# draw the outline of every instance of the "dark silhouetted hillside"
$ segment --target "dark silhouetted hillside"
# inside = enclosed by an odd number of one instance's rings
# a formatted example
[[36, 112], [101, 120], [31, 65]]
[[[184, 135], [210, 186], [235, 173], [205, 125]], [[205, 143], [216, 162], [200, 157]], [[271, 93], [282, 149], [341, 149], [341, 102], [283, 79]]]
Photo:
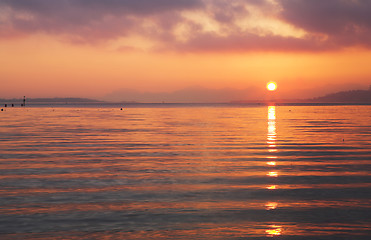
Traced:
[[371, 103], [371, 87], [367, 90], [358, 90], [344, 91], [326, 95], [325, 96], [312, 99], [311, 101], [316, 102], [340, 103]]

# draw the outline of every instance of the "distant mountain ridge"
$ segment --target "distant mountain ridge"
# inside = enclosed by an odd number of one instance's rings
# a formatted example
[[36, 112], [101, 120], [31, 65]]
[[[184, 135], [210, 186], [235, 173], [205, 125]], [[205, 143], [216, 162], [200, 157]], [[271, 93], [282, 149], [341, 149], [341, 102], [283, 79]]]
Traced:
[[[35, 103], [46, 104], [59, 104], [78, 103], [103, 103], [103, 101], [93, 99], [83, 98], [27, 98], [26, 96], [26, 105], [29, 104]], [[3, 104], [19, 104], [23, 103], [23, 98], [14, 98], [12, 99], [0, 99], [0, 103]]]
[[343, 91], [335, 93], [325, 95], [325, 96], [310, 99], [311, 102], [317, 102], [324, 103], [322, 102], [335, 103], [371, 103], [371, 87], [367, 90], [359, 90]]
[[251, 99], [259, 99], [260, 93], [258, 88], [251, 87], [244, 89], [223, 88], [221, 89], [212, 89], [199, 86], [193, 86], [174, 91], [166, 92], [146, 92], [130, 89], [120, 89], [104, 96], [104, 100], [111, 102], [122, 102], [135, 101], [145, 103], [160, 103], [164, 102], [169, 103], [221, 103], [221, 102], [225, 103], [234, 100], [242, 99], [248, 97]]
[[[278, 103], [364, 103], [368, 104], [371, 103], [371, 87], [367, 90], [356, 90], [344, 91], [328, 94], [321, 97], [302, 99], [276, 99], [268, 100], [259, 98], [257, 89], [252, 88], [240, 90], [230, 89], [222, 89], [216, 90], [204, 88], [189, 88], [169, 93], [151, 93], [131, 91], [131, 90], [115, 92], [103, 100], [100, 100], [85, 98], [26, 98], [26, 103], [37, 104], [80, 104], [109, 103], [145, 103], [164, 102], [171, 103], [180, 97], [183, 99], [182, 103], [192, 103], [196, 102], [201, 103], [229, 103], [263, 103], [269, 101], [274, 101]], [[20, 104], [23, 102], [23, 98], [3, 99], [0, 98], [0, 104]], [[243, 99], [246, 95], [251, 99], [239, 100], [232, 100], [235, 99]], [[122, 99], [122, 95], [127, 98], [124, 100]], [[129, 100], [130, 99], [137, 99], [137, 101]]]

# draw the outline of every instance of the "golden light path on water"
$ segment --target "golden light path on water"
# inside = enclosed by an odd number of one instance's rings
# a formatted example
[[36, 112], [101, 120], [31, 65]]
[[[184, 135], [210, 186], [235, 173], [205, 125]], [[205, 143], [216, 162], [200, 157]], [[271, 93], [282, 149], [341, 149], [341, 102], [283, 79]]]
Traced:
[[[267, 117], [267, 138], [268, 152], [271, 154], [277, 152], [276, 145], [277, 132], [276, 131], [276, 106], [268, 106], [267, 108], [268, 112]], [[267, 174], [268, 177], [278, 177], [278, 172], [274, 168], [277, 164], [278, 157], [275, 155], [268, 155], [266, 164], [271, 168]], [[282, 235], [283, 231], [282, 226], [273, 224], [268, 226], [269, 227], [266, 231], [267, 236], [275, 236]], [[270, 211], [277, 209], [279, 205], [278, 202], [270, 201], [265, 204], [266, 210]], [[272, 190], [276, 190], [278, 186], [274, 185], [270, 185], [265, 188]], [[274, 85], [274, 90], [276, 86]], [[271, 88], [273, 89], [272, 85]]]

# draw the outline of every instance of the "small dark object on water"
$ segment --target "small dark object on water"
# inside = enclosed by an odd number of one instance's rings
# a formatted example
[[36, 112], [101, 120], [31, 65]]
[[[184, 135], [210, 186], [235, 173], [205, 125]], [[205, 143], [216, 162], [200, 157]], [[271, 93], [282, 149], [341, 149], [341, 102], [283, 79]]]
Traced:
[[124, 108], [119, 109], [122, 111], [123, 109]]
[[3, 109], [0, 110], [3, 111]]
[[344, 142], [344, 138], [342, 141]]
[[7, 107], [7, 104], [6, 104], [3, 106]]
[[14, 104], [13, 104], [10, 106], [14, 107]]

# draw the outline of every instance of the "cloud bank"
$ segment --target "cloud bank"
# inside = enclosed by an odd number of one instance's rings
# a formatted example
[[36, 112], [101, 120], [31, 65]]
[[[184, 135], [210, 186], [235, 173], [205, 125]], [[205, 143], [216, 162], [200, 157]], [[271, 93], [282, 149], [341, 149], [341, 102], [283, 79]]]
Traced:
[[[194, 52], [205, 51], [211, 52], [220, 51], [320, 51], [333, 50], [356, 46], [371, 48], [371, 1], [365, 0], [239, 0], [232, 1], [217, 0], [104, 0], [0, 0], [0, 39], [20, 37], [36, 34], [44, 34], [68, 40], [73, 43], [95, 44], [130, 38], [134, 36], [139, 37], [153, 43], [150, 48], [162, 50]], [[131, 46], [121, 46], [122, 49]]]

